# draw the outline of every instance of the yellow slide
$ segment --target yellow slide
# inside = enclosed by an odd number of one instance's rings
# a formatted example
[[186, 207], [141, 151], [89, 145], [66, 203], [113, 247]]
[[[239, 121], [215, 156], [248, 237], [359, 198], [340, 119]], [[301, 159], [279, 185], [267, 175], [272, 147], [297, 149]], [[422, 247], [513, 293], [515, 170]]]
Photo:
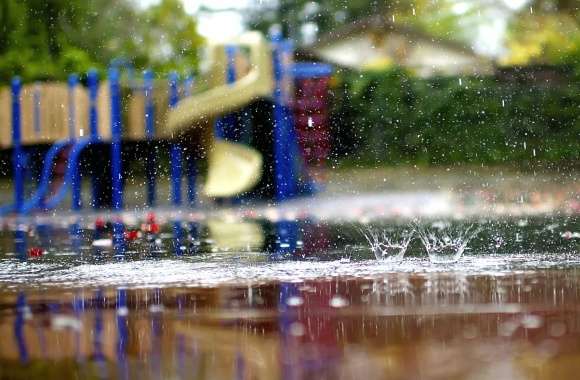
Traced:
[[211, 197], [227, 197], [236, 195], [249, 190], [259, 182], [262, 172], [262, 157], [259, 151], [245, 145], [216, 139], [214, 133], [214, 124], [218, 118], [237, 110], [257, 99], [272, 95], [274, 84], [270, 49], [267, 40], [259, 32], [248, 32], [232, 43], [249, 52], [249, 64], [247, 72], [232, 84], [226, 84], [227, 59], [224, 44], [214, 44], [210, 46], [210, 58], [212, 66], [210, 78], [212, 82], [221, 84], [204, 92], [180, 100], [177, 106], [169, 111], [165, 133], [169, 136], [175, 136], [195, 131], [197, 135], [210, 134], [209, 143], [208, 170], [204, 193]]

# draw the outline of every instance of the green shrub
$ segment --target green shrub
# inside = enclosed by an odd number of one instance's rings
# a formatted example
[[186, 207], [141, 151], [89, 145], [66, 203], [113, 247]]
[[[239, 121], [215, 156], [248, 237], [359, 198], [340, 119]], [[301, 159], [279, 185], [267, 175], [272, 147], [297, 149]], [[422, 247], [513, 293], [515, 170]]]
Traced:
[[386, 71], [377, 71], [360, 73], [348, 72], [339, 73], [334, 91], [334, 104], [332, 112], [332, 127], [335, 138], [334, 148], [336, 156], [342, 164], [372, 165], [393, 164], [418, 164], [447, 165], [457, 163], [482, 164], [513, 164], [526, 165], [577, 164], [580, 160], [580, 90], [577, 81], [559, 85], [512, 83], [500, 82], [494, 78], [456, 77], [425, 79], [416, 78], [399, 68]]

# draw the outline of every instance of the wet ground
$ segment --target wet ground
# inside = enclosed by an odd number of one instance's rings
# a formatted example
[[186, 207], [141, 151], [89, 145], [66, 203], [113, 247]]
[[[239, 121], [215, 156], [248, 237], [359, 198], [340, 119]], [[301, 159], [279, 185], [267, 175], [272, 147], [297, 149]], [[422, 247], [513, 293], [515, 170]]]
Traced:
[[[74, 214], [64, 211], [24, 218], [7, 217], [0, 220], [0, 379], [446, 379], [576, 379], [580, 369], [580, 190], [575, 172], [516, 172], [506, 169], [464, 168], [411, 168], [329, 171], [324, 192], [314, 197], [289, 201], [281, 206], [235, 202], [217, 207], [203, 198], [196, 210], [166, 208], [168, 184], [159, 183], [161, 206], [152, 213], [143, 208], [144, 184], [135, 179], [126, 183], [126, 213]], [[0, 190], [1, 200], [10, 195]]]
[[[224, 210], [210, 215], [194, 212], [161, 211], [112, 215], [62, 215], [4, 220], [0, 237], [0, 379], [132, 378], [137, 379], [482, 379], [575, 379], [580, 367], [580, 219], [577, 214], [544, 215], [509, 217], [445, 213], [439, 218], [427, 213], [414, 220], [393, 211], [394, 204], [375, 202], [372, 195], [364, 205], [358, 197], [343, 205], [343, 213], [329, 206], [298, 207]], [[457, 235], [469, 228], [476, 232], [457, 263], [433, 264], [415, 231], [402, 260], [377, 260], [363, 232], [380, 231], [395, 240], [415, 228], [441, 238], [449, 231]], [[423, 196], [407, 204], [399, 198], [398, 207], [416, 209], [435, 207], [438, 198]]]

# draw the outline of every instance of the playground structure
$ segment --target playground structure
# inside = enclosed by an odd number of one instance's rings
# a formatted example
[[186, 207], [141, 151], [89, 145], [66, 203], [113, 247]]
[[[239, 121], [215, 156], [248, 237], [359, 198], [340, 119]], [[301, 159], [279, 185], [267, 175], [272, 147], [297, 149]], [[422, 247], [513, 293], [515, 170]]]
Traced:
[[[111, 156], [104, 160], [100, 157], [94, 158], [101, 167], [110, 167], [110, 184], [104, 183], [93, 173], [91, 204], [95, 207], [109, 206], [115, 210], [122, 210], [124, 185], [122, 151], [124, 142], [140, 142], [148, 146], [145, 162], [147, 182], [147, 204], [154, 207], [156, 199], [157, 142], [163, 141], [169, 145], [172, 205], [182, 205], [183, 162], [186, 162], [187, 194], [188, 202], [194, 206], [198, 192], [196, 185], [198, 159], [207, 159], [206, 183], [203, 188], [205, 195], [216, 198], [228, 198], [250, 193], [260, 184], [271, 191], [267, 194], [278, 201], [313, 191], [313, 185], [305, 170], [298, 133], [294, 123], [294, 82], [329, 78], [332, 69], [327, 65], [311, 63], [294, 64], [292, 43], [275, 35], [269, 42], [258, 32], [249, 32], [230, 44], [212, 44], [209, 48], [211, 67], [207, 80], [207, 91], [194, 90], [193, 78], [187, 78], [181, 84], [177, 73], [170, 74], [168, 82], [160, 85], [151, 71], [146, 71], [141, 82], [131, 77], [127, 86], [123, 81], [123, 67], [116, 62], [110, 66], [107, 80], [100, 82], [97, 71], [87, 73], [86, 90], [81, 86], [77, 75], [70, 75], [68, 83], [50, 83], [22, 85], [18, 78], [13, 79], [11, 89], [0, 90], [0, 149], [12, 149], [14, 204], [3, 207], [2, 213], [28, 214], [33, 211], [54, 209], [71, 193], [73, 211], [82, 209], [81, 185], [82, 181], [81, 156], [90, 146], [106, 146]], [[26, 197], [27, 148], [49, 144], [34, 192]], [[55, 188], [53, 177], [55, 162], [64, 158], [67, 162], [62, 182]], [[109, 192], [111, 201], [103, 205], [99, 198], [105, 192]], [[247, 117], [248, 113], [260, 117], [262, 122]]]

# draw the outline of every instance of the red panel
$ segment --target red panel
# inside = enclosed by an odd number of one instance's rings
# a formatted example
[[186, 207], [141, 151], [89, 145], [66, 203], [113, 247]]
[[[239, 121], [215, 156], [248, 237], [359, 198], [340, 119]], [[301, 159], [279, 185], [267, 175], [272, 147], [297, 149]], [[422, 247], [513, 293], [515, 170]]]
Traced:
[[306, 162], [310, 166], [318, 167], [324, 164], [330, 152], [330, 145], [331, 139], [329, 127], [328, 106], [328, 100], [329, 78], [313, 78], [311, 79], [304, 79], [296, 81], [296, 91], [294, 105], [294, 115], [299, 143], [302, 152]]

